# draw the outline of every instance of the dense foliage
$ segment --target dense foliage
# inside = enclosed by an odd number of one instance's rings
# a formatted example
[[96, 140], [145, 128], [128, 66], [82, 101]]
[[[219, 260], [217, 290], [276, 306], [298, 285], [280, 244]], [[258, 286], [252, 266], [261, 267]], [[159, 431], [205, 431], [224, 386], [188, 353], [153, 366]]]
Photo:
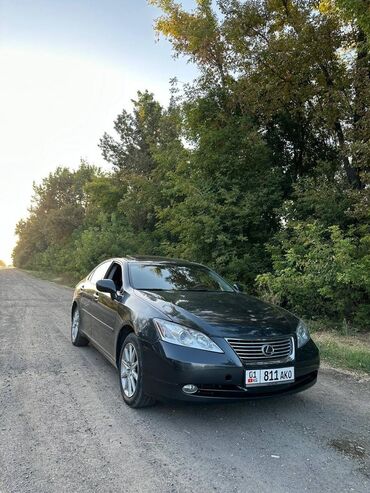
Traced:
[[131, 112], [124, 110], [115, 121], [115, 137], [105, 134], [99, 142], [103, 156], [113, 167], [109, 174], [83, 163], [77, 171], [59, 168], [34, 189], [34, 196], [28, 219], [20, 221], [16, 227], [19, 240], [14, 252], [14, 264], [22, 267], [83, 275], [102, 258], [133, 253], [162, 254], [187, 258], [210, 264], [231, 280], [242, 282], [248, 289], [309, 317], [322, 316], [364, 328], [370, 315], [370, 185], [370, 57], [369, 53], [370, 17], [367, 2], [360, 0], [217, 0], [199, 0], [191, 13], [174, 0], [152, 0], [163, 12], [155, 28], [171, 41], [176, 54], [186, 56], [199, 67], [200, 77], [180, 93], [174, 87], [168, 108], [162, 107], [149, 92], [138, 93]]

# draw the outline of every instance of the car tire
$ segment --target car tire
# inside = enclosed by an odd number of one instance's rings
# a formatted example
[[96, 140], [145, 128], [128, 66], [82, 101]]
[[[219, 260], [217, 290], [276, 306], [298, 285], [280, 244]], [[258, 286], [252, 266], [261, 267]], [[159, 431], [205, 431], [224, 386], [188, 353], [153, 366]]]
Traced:
[[141, 408], [154, 405], [156, 401], [152, 397], [145, 394], [143, 390], [143, 383], [145, 376], [145, 371], [143, 365], [142, 349], [140, 341], [134, 333], [130, 333], [125, 339], [121, 348], [119, 360], [119, 380], [122, 397], [126, 404], [133, 408]]
[[73, 312], [72, 316], [71, 327], [71, 341], [73, 345], [78, 347], [87, 346], [89, 342], [87, 338], [81, 334], [80, 327], [80, 313], [78, 307], [76, 307]]

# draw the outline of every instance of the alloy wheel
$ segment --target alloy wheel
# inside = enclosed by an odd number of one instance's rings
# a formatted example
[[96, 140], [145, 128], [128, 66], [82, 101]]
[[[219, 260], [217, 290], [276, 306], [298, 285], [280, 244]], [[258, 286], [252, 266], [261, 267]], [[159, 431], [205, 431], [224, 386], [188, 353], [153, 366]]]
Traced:
[[73, 316], [71, 329], [72, 341], [75, 341], [77, 337], [79, 328], [79, 312], [77, 308], [74, 312]]
[[139, 369], [138, 362], [138, 357], [137, 352], [134, 345], [130, 341], [124, 348], [122, 353], [120, 369], [121, 373], [121, 378], [122, 388], [125, 395], [129, 398], [133, 396], [136, 390], [138, 381], [138, 373]]

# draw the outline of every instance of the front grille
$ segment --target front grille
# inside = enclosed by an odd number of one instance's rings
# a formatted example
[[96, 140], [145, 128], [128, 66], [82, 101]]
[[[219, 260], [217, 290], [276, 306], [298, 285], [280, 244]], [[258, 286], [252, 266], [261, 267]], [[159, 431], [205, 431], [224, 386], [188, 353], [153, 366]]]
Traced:
[[287, 338], [283, 338], [259, 341], [231, 338], [226, 339], [235, 352], [242, 361], [247, 362], [251, 361], [252, 362], [260, 361], [264, 362], [269, 361], [288, 361], [294, 359], [294, 341], [292, 337]]

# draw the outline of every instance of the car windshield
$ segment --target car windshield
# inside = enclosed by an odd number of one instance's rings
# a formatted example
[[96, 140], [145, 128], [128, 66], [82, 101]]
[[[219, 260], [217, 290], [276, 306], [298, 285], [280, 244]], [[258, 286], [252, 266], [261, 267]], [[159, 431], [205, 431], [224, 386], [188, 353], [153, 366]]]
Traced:
[[129, 263], [129, 270], [130, 280], [133, 288], [141, 290], [198, 291], [223, 291], [232, 292], [233, 288], [224, 280], [214, 272], [204, 267], [195, 265], [183, 265], [168, 263], [144, 263]]

